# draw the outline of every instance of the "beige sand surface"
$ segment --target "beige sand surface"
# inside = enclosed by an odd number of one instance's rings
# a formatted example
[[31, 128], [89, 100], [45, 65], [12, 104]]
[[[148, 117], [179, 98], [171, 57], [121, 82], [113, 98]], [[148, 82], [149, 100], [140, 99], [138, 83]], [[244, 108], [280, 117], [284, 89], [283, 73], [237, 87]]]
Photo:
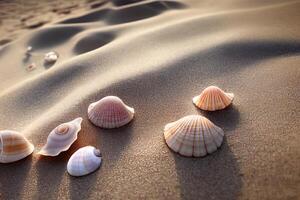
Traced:
[[36, 28], [41, 27], [46, 24], [52, 23], [57, 21], [83, 13], [99, 7], [106, 3], [106, 0], [51, 0], [0, 0], [0, 46], [10, 42], [18, 38], [22, 35], [27, 33]]
[[[55, 158], [44, 158], [35, 154], [19, 162], [0, 166], [0, 198], [9, 199], [221, 199], [299, 199], [300, 193], [300, 86], [300, 1], [225, 0], [218, 2], [210, 0], [144, 1], [137, 2], [126, 0], [109, 2], [89, 13], [54, 24], [46, 25], [3, 47], [0, 51], [0, 129], [11, 129], [23, 132], [35, 145], [37, 151], [43, 146], [50, 131], [59, 124], [79, 116], [84, 117], [83, 126], [77, 141], [70, 150]], [[226, 139], [218, 152], [204, 158], [184, 158], [170, 151], [163, 141], [163, 128], [165, 124], [190, 114], [203, 114], [225, 131]], [[117, 95], [136, 110], [136, 116], [133, 122], [119, 129], [106, 130], [95, 127], [87, 119], [87, 105], [107, 95]], [[103, 161], [100, 170], [88, 176], [80, 178], [70, 177], [66, 171], [67, 160], [74, 151], [85, 145], [93, 145], [102, 149]], [[225, 110], [214, 112], [203, 112], [194, 107], [191, 99], [208, 85], [216, 85], [235, 94], [234, 104]], [[52, 49], [60, 54], [59, 60], [53, 65], [44, 65], [43, 55]], [[32, 57], [26, 57], [25, 52], [28, 45], [33, 47]], [[26, 69], [29, 64], [34, 62], [37, 67], [30, 72]]]

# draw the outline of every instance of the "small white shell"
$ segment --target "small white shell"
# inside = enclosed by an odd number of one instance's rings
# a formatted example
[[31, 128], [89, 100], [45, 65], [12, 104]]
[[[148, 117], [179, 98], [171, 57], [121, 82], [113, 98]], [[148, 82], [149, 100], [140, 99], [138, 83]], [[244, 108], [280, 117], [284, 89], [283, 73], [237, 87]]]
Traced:
[[233, 100], [234, 96], [234, 94], [232, 93], [227, 93], [215, 86], [210, 86], [205, 89], [204, 89], [200, 95], [193, 98], [193, 103], [199, 108], [203, 110], [214, 111], [223, 109], [231, 104]]
[[164, 129], [164, 137], [167, 144], [173, 151], [177, 152], [181, 155], [190, 157], [192, 156], [197, 157], [201, 157], [214, 152], [220, 147], [223, 141], [224, 134], [223, 130], [212, 123], [211, 121], [204, 117], [199, 115], [190, 115], [180, 119], [177, 121], [167, 124]]
[[32, 51], [33, 50], [32, 46], [28, 46], [26, 50], [26, 54], [29, 55]]
[[96, 102], [89, 105], [88, 110], [88, 117], [91, 122], [95, 125], [104, 128], [117, 128], [122, 126], [128, 123], [133, 119], [134, 115], [134, 109], [126, 105], [119, 97], [113, 96], [107, 96]]
[[7, 130], [2, 130], [4, 131], [0, 131], [0, 163], [9, 163], [17, 161], [22, 159], [30, 155], [34, 150], [34, 146], [20, 133], [15, 131]]
[[82, 119], [83, 118], [79, 117], [70, 122], [64, 123], [58, 126], [54, 129], [52, 130], [47, 139], [47, 142], [38, 153], [38, 154], [46, 156], [56, 156], [60, 153], [64, 151], [67, 151], [70, 147], [77, 139], [78, 132], [81, 130], [81, 125]]
[[56, 62], [59, 56], [59, 54], [57, 52], [53, 51], [46, 53], [44, 58], [44, 62], [47, 63], [52, 63]]
[[75, 176], [83, 176], [89, 174], [93, 172], [99, 168], [102, 160], [102, 157], [99, 149], [97, 149], [94, 147], [90, 146], [86, 146], [79, 149], [71, 156], [68, 162], [67, 166], [67, 170], [70, 175]]

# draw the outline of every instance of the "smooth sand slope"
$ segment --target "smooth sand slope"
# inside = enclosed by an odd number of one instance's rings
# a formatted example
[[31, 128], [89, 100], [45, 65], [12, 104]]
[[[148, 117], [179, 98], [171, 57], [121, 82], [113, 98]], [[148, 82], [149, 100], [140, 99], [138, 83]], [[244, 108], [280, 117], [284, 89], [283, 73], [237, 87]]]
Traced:
[[[24, 198], [47, 199], [235, 199], [297, 199], [300, 195], [300, 101], [300, 1], [242, 1], [228, 0], [219, 2], [191, 0], [183, 1], [124, 1], [108, 2], [95, 11], [39, 29], [0, 49], [0, 129], [12, 129], [23, 132], [36, 146], [36, 151], [42, 147], [50, 131], [59, 124], [81, 116], [84, 120], [77, 142], [66, 152], [55, 158], [42, 158], [35, 154], [19, 162], [0, 166], [0, 197], [10, 199]], [[163, 141], [163, 126], [186, 115], [199, 113], [206, 116], [225, 131], [226, 138], [220, 150], [204, 158], [185, 158], [171, 152]], [[117, 95], [136, 110], [136, 116], [132, 123], [118, 129], [106, 130], [95, 127], [87, 119], [87, 105], [107, 95]], [[103, 161], [100, 170], [88, 176], [80, 178], [70, 177], [66, 171], [67, 160], [74, 151], [85, 145], [93, 145], [102, 149]], [[209, 113], [198, 110], [192, 103], [192, 98], [208, 85], [216, 85], [235, 94], [234, 104], [225, 110]], [[53, 65], [43, 65], [43, 54], [53, 49], [60, 54], [58, 62]], [[33, 55], [27, 59], [24, 54], [28, 45], [33, 46]], [[34, 71], [27, 71], [26, 66], [33, 62], [38, 65]]]

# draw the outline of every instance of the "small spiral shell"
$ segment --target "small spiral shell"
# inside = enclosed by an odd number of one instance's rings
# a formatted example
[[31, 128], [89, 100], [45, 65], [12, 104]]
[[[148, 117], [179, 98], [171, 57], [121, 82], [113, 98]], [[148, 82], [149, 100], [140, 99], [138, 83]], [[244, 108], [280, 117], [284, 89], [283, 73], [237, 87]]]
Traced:
[[82, 118], [79, 117], [70, 122], [64, 123], [58, 126], [54, 129], [52, 130], [47, 139], [47, 142], [38, 153], [38, 154], [46, 156], [56, 156], [62, 152], [68, 150], [73, 143], [77, 140], [77, 136], [80, 130], [81, 130], [81, 126]]
[[71, 156], [68, 162], [67, 166], [67, 170], [70, 175], [75, 176], [83, 176], [89, 174], [93, 172], [99, 168], [101, 164], [102, 158], [100, 150], [95, 148], [95, 147], [90, 146], [86, 146], [79, 149]]

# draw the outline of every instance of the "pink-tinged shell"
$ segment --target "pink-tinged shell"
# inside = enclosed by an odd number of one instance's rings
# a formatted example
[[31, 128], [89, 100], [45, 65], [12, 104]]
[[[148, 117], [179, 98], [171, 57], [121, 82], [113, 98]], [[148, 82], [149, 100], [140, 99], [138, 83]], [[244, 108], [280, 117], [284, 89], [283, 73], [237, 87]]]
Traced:
[[87, 146], [79, 149], [71, 156], [68, 162], [67, 166], [67, 170], [70, 175], [75, 176], [83, 176], [91, 173], [95, 171], [100, 167], [102, 160], [102, 156], [100, 150], [92, 146]]
[[47, 142], [38, 153], [38, 154], [46, 156], [56, 156], [62, 152], [67, 151], [70, 147], [77, 139], [78, 134], [81, 129], [81, 123], [83, 119], [80, 117], [69, 122], [61, 124], [54, 129], [52, 130], [47, 139]]
[[221, 145], [223, 141], [224, 133], [222, 129], [212, 123], [211, 121], [204, 117], [199, 115], [189, 115], [178, 120], [174, 122], [167, 124], [164, 129], [164, 137], [167, 144], [169, 148], [183, 156], [192, 157], [202, 157], [212, 153], [218, 149]]
[[2, 130], [4, 131], [0, 131], [0, 163], [9, 163], [17, 161], [22, 159], [30, 155], [34, 150], [34, 146], [20, 133], [15, 131], [7, 130]]
[[134, 109], [126, 105], [119, 97], [113, 96], [107, 96], [98, 101], [93, 103], [89, 105], [88, 110], [88, 117], [91, 122], [95, 125], [104, 128], [117, 128], [122, 126], [128, 123], [133, 119], [134, 115]]
[[193, 98], [193, 103], [199, 108], [203, 110], [211, 111], [220, 110], [225, 108], [231, 104], [234, 98], [234, 94], [232, 93], [227, 93], [215, 86], [210, 86], [205, 89], [204, 89], [200, 95]]

